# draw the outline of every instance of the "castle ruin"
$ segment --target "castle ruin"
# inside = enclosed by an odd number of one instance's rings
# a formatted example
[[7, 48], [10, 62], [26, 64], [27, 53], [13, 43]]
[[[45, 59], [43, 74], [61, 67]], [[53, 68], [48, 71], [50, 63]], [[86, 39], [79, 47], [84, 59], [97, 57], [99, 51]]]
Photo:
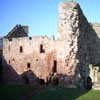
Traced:
[[37, 79], [37, 78], [41, 80], [45, 83], [49, 83], [49, 81], [55, 79], [57, 84], [62, 85], [68, 87], [74, 87], [78, 86], [83, 87], [87, 85], [87, 80], [90, 76], [89, 69], [89, 64], [98, 64], [100, 61], [100, 47], [99, 45], [100, 41], [99, 36], [100, 38], [100, 24], [92, 24], [88, 22], [81, 9], [78, 3], [74, 2], [63, 2], [59, 4], [58, 21], [58, 37], [56, 41], [54, 38], [49, 38], [45, 36], [38, 36], [28, 37], [27, 32], [28, 34], [28, 28], [27, 26], [23, 26], [17, 25], [3, 40], [3, 78], [5, 83], [22, 84], [26, 84], [24, 83], [31, 84], [35, 84]]

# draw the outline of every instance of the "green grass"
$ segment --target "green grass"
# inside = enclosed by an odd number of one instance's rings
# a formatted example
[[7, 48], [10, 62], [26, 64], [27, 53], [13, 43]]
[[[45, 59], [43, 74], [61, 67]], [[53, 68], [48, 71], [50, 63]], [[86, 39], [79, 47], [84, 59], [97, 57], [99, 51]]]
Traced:
[[40, 94], [39, 92], [36, 96], [34, 96], [29, 100], [51, 100], [52, 97], [52, 100], [100, 100], [100, 91], [93, 90], [87, 91], [82, 91], [78, 89], [72, 89], [57, 87], [49, 87], [45, 89], [41, 91], [40, 90]]
[[25, 85], [24, 86], [18, 85], [0, 85], [0, 100], [21, 100], [22, 96], [27, 95], [30, 91], [31, 93], [34, 89], [34, 87]]
[[86, 93], [80, 96], [77, 100], [100, 100], [100, 91], [96, 90], [91, 90], [89, 91], [87, 92], [89, 93]]
[[[41, 90], [39, 90], [37, 94], [29, 98], [31, 99], [28, 100], [100, 100], [100, 91], [94, 90], [86, 91], [82, 91], [78, 89], [73, 89], [58, 87], [51, 86]], [[0, 85], [0, 100], [21, 100], [23, 96], [26, 96], [30, 94], [28, 93], [34, 93], [34, 89], [36, 89], [32, 86], [24, 85], [23, 86], [19, 85]]]

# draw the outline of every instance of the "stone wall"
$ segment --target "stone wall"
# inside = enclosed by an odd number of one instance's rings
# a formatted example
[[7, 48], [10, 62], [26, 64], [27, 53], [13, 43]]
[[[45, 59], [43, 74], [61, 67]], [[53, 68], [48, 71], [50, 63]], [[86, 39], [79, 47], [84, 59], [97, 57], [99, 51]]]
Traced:
[[[6, 59], [6, 64], [4, 69], [4, 73], [7, 74], [7, 70], [8, 70], [6, 66], [10, 66], [15, 72], [16, 74], [21, 75], [25, 72], [29, 71], [30, 70], [40, 79], [46, 80], [45, 81], [46, 83], [48, 79], [53, 72], [52, 70], [53, 70], [54, 65], [54, 61], [56, 61], [57, 65], [57, 71], [58, 73], [62, 65], [62, 57], [60, 58], [61, 53], [64, 52], [63, 48], [63, 44], [62, 40], [61, 42], [56, 40], [52, 40], [46, 37], [24, 37], [22, 38], [12, 38], [12, 41], [9, 41], [9, 39], [4, 39], [3, 44], [3, 54], [5, 61]], [[5, 80], [7, 81], [9, 75], [9, 73], [8, 71], [8, 75], [4, 76]], [[45, 51], [41, 52], [41, 46], [42, 44], [42, 49]], [[20, 49], [22, 49], [21, 53], [20, 50]], [[59, 52], [58, 50], [59, 48]], [[4, 63], [5, 65], [5, 62]], [[12, 78], [11, 79], [12, 81]]]
[[62, 41], [64, 41], [65, 60], [65, 68], [67, 68], [69, 72], [68, 71], [69, 75], [70, 76], [74, 78], [74, 82], [76, 79], [76, 82], [80, 80], [86, 81], [87, 78], [89, 74], [88, 70], [88, 66], [90, 62], [88, 46], [88, 35], [87, 37], [88, 33], [89, 33], [87, 28], [91, 28], [89, 26], [89, 24], [87, 20], [83, 14], [83, 13], [79, 5], [80, 4], [78, 4], [74, 2], [66, 2], [64, 3], [60, 3], [59, 7], [58, 26], [59, 35], [58, 39]]
[[[4, 56], [7, 62], [7, 64], [11, 65], [18, 75], [24, 74], [22, 73], [25, 72], [31, 69], [36, 75], [37, 77], [44, 78], [46, 81], [46, 76], [48, 76], [50, 69], [48, 70], [49, 69], [47, 68], [52, 66], [51, 65], [47, 66], [46, 62], [45, 58], [46, 60], [47, 51], [51, 53], [51, 50], [49, 49], [47, 49], [49, 45], [48, 42], [49, 41], [45, 39], [40, 37], [34, 37], [28, 38], [30, 37], [26, 37], [22, 38], [17, 38], [19, 39], [13, 38], [12, 41], [10, 41], [7, 39], [4, 40], [4, 44], [5, 44], [3, 48], [3, 54], [5, 54]], [[41, 43], [43, 46], [44, 51], [45, 49], [45, 53], [40, 53], [40, 47]], [[22, 51], [19, 50], [22, 48]], [[30, 63], [30, 65], [27, 64]]]
[[64, 3], [60, 3], [59, 7], [58, 26], [58, 33], [59, 31], [58, 38], [59, 40], [64, 41], [64, 46], [66, 63], [66, 67], [74, 69], [72, 72], [73, 72], [77, 75], [76, 76], [80, 74], [81, 78], [86, 79], [89, 75], [89, 64], [100, 64], [100, 47], [99, 49], [100, 41], [99, 37], [100, 31], [100, 25], [98, 24], [92, 24], [88, 23], [88, 22], [81, 9], [79, 5], [80, 4], [78, 4], [74, 2], [62, 2]]

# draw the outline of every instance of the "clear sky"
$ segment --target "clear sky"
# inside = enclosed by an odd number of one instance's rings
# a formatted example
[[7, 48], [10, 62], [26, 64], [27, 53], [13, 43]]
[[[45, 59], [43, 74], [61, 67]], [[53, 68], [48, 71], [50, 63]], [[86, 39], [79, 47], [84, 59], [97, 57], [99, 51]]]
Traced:
[[[64, 1], [69, 1], [67, 0], [0, 0], [0, 36], [4, 36], [5, 35], [17, 24], [28, 25], [29, 27], [29, 34], [30, 36], [37, 35], [46, 35], [50, 36], [50, 34], [54, 34], [56, 37], [57, 33], [57, 20], [58, 6], [59, 2]], [[96, 22], [100, 23], [100, 0], [73, 0], [78, 2], [83, 10], [83, 11], [89, 22]]]

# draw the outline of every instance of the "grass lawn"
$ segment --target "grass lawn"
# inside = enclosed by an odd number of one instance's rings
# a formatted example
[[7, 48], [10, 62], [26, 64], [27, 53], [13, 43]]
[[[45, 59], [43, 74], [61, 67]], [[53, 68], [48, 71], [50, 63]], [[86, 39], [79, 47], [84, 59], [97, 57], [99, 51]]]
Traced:
[[100, 91], [94, 90], [86, 91], [82, 91], [78, 89], [72, 89], [57, 87], [49, 87], [41, 91], [35, 96], [34, 96], [29, 100], [100, 100]]
[[33, 91], [34, 89], [34, 87], [32, 86], [22, 85], [24, 86], [20, 85], [0, 85], [0, 100], [21, 100], [21, 99], [23, 95], [27, 95], [28, 93]]
[[[94, 90], [86, 91], [82, 91], [78, 89], [71, 89], [59, 87], [48, 87], [44, 89], [39, 91], [37, 94], [29, 98], [29, 100], [100, 100], [100, 91]], [[27, 96], [28, 94], [33, 92], [34, 94], [34, 89], [36, 89], [32, 86], [24, 85], [23, 86], [17, 85], [0, 85], [0, 100], [21, 100], [22, 96]]]

